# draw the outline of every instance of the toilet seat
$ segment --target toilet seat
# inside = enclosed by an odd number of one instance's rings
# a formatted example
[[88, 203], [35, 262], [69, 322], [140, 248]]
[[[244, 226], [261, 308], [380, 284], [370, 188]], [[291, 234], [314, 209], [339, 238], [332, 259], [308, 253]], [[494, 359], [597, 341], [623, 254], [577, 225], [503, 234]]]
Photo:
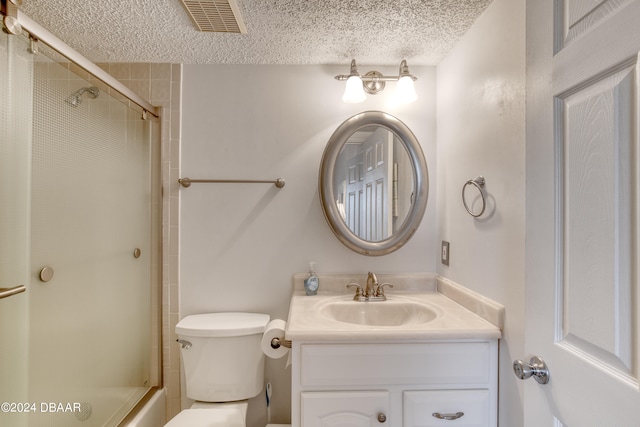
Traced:
[[237, 409], [220, 407], [213, 409], [187, 409], [182, 411], [166, 424], [165, 427], [245, 427], [245, 421], [243, 415]]

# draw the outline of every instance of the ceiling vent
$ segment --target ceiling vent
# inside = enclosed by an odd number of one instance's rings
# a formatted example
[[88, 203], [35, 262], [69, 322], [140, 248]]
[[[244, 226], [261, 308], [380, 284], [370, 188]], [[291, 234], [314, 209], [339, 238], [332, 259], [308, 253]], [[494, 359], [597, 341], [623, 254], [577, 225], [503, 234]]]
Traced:
[[204, 32], [243, 33], [247, 32], [246, 28], [242, 20], [239, 9], [235, 0], [180, 0], [198, 30]]

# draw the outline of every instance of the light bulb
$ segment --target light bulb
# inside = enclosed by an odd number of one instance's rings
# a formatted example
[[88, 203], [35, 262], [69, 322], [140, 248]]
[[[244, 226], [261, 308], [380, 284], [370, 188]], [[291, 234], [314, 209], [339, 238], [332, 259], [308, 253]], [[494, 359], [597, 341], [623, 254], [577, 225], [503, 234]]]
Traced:
[[364, 91], [362, 80], [359, 76], [355, 75], [351, 75], [347, 80], [344, 94], [342, 98], [343, 101], [349, 103], [358, 103], [363, 101], [366, 99], [366, 95]]

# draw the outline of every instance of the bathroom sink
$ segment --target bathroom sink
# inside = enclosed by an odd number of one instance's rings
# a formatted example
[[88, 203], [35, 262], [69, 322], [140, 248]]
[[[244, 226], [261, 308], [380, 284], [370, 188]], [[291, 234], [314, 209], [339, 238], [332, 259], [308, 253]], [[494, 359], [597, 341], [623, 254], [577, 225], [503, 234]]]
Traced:
[[374, 326], [402, 326], [426, 323], [436, 319], [437, 313], [424, 304], [408, 301], [391, 301], [393, 300], [370, 302], [360, 302], [351, 300], [349, 301], [334, 301], [327, 304], [320, 309], [320, 314], [328, 319], [351, 324]]
[[[428, 273], [388, 275], [378, 275], [379, 283], [392, 283], [394, 287], [387, 290], [387, 301], [354, 301], [354, 290], [346, 284], [367, 282], [368, 276], [363, 274], [320, 274], [320, 290], [315, 296], [306, 296], [304, 288], [304, 280], [308, 274], [294, 274], [293, 289], [284, 337], [292, 341], [294, 346], [296, 342], [322, 341], [330, 343], [349, 342], [360, 340], [381, 341], [387, 340], [413, 342], [419, 340], [438, 340], [501, 338], [500, 327], [484, 318], [437, 290], [435, 277]], [[461, 289], [449, 287], [448, 282], [441, 282], [443, 288], [478, 311], [498, 319], [502, 318], [502, 310], [471, 293], [467, 293]]]

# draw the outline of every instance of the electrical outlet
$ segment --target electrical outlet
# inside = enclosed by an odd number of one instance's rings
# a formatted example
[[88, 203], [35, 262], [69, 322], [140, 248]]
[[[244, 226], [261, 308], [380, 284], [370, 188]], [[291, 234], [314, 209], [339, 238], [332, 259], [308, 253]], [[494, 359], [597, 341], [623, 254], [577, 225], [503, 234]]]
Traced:
[[445, 241], [442, 241], [441, 252], [441, 263], [448, 266], [449, 265], [450, 251], [450, 246], [449, 242]]

